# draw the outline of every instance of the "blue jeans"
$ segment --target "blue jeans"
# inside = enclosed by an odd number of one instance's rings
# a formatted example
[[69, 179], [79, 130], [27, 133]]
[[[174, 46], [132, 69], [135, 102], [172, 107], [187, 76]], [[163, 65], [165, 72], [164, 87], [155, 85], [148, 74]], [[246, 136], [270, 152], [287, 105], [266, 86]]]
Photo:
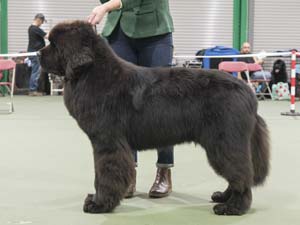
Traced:
[[[173, 44], [172, 33], [146, 38], [142, 38], [136, 39], [126, 36], [122, 30], [119, 25], [118, 25], [113, 32], [108, 38], [108, 42], [118, 56], [119, 56], [125, 60], [140, 66], [151, 67], [170, 66], [172, 62], [173, 50]], [[156, 163], [158, 167], [172, 167], [174, 163], [174, 155], [173, 146], [168, 146], [166, 147], [157, 149], [158, 158]], [[137, 151], [133, 149], [134, 159], [137, 164]]]
[[34, 56], [29, 58], [31, 62], [31, 69], [32, 69], [29, 83], [29, 87], [30, 91], [37, 91], [38, 85], [38, 81], [40, 74], [41, 69], [40, 64], [38, 57]]

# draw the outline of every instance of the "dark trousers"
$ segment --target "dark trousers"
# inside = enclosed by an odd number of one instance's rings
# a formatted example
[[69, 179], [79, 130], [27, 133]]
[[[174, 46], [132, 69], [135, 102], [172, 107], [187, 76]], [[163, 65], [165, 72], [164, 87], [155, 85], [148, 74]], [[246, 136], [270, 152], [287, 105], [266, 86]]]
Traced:
[[[170, 66], [172, 62], [173, 48], [173, 44], [172, 33], [146, 38], [141, 38], [137, 39], [131, 38], [125, 35], [120, 26], [117, 26], [113, 33], [108, 37], [108, 41], [111, 46], [117, 55], [125, 60], [133, 63], [140, 66], [151, 67]], [[170, 146], [162, 148], [158, 148], [157, 151], [158, 156], [157, 163], [157, 167], [172, 167], [174, 162], [173, 151], [173, 146]], [[137, 163], [137, 151], [133, 149], [134, 158]]]
[[30, 91], [37, 91], [38, 85], [38, 81], [40, 74], [41, 68], [39, 60], [37, 56], [31, 56], [29, 58], [31, 62], [31, 69], [32, 67], [31, 74], [29, 83], [29, 87]]
[[40, 73], [40, 76], [38, 82], [38, 89], [36, 89], [40, 92], [42, 92], [48, 95], [50, 95], [51, 83], [50, 85], [49, 76], [47, 72], [46, 72], [42, 69]]

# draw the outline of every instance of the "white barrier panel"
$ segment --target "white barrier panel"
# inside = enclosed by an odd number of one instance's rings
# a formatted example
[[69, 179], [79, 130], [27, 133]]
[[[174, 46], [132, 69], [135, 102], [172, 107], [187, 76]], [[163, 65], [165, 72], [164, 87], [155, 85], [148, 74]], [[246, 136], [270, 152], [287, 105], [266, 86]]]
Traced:
[[264, 53], [251, 54], [247, 54], [231, 55], [227, 55], [219, 56], [221, 55], [215, 56], [204, 56], [180, 55], [175, 55], [172, 57], [177, 58], [238, 58], [251, 57], [255, 57], [264, 58], [270, 56], [289, 56], [293, 53], [289, 52], [280, 52], [268, 53], [264, 52]]
[[[272, 53], [262, 52], [264, 53], [250, 54], [246, 54], [232, 55], [214, 56], [204, 56], [186, 55], [175, 55], [172, 57], [177, 58], [238, 58], [251, 57], [255, 57], [264, 58], [270, 56], [289, 56], [293, 53], [289, 52], [276, 52]], [[20, 53], [4, 54], [0, 54], [0, 57], [8, 57], [6, 58], [15, 57], [21, 57], [36, 56], [37, 54], [37, 52], [31, 52], [27, 53]]]
[[0, 54], [0, 57], [8, 57], [6, 58], [21, 57], [36, 56], [37, 54], [37, 52], [29, 52], [27, 53], [20, 53], [4, 54]]

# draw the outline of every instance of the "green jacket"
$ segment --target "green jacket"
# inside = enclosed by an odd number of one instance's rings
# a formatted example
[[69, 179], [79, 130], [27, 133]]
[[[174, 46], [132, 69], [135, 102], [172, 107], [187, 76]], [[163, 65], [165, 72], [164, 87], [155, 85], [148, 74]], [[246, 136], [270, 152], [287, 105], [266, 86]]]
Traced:
[[[122, 7], [120, 10], [116, 10], [112, 11], [108, 14], [106, 23], [102, 32], [102, 36], [106, 37], [110, 35], [120, 20], [120, 25], [124, 33], [128, 36], [132, 38], [142, 38], [154, 36], [168, 33], [174, 31], [172, 18], [170, 14], [169, 5], [169, 0], [122, 0]], [[104, 3], [110, 0], [100, 0], [101, 3]]]

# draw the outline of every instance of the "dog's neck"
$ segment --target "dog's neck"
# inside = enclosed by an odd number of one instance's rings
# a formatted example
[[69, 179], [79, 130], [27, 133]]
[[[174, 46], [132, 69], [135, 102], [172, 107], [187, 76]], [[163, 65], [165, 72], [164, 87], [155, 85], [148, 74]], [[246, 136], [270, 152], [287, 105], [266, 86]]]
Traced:
[[[99, 63], [103, 64], [104, 63], [110, 64], [114, 64], [118, 62], [118, 57], [113, 51], [106, 41], [103, 38], [99, 37], [97, 43], [95, 47], [95, 57], [98, 62]], [[98, 61], [100, 60], [101, 62]]]
[[105, 40], [100, 37], [99, 38], [95, 47], [93, 51], [95, 52], [95, 61], [94, 65], [96, 70], [97, 70], [98, 74], [101, 73], [101, 77], [107, 81], [112, 80], [118, 80], [119, 76], [123, 76], [128, 73], [120, 72], [124, 70], [124, 63], [127, 63], [118, 56], [116, 54], [108, 44]]

